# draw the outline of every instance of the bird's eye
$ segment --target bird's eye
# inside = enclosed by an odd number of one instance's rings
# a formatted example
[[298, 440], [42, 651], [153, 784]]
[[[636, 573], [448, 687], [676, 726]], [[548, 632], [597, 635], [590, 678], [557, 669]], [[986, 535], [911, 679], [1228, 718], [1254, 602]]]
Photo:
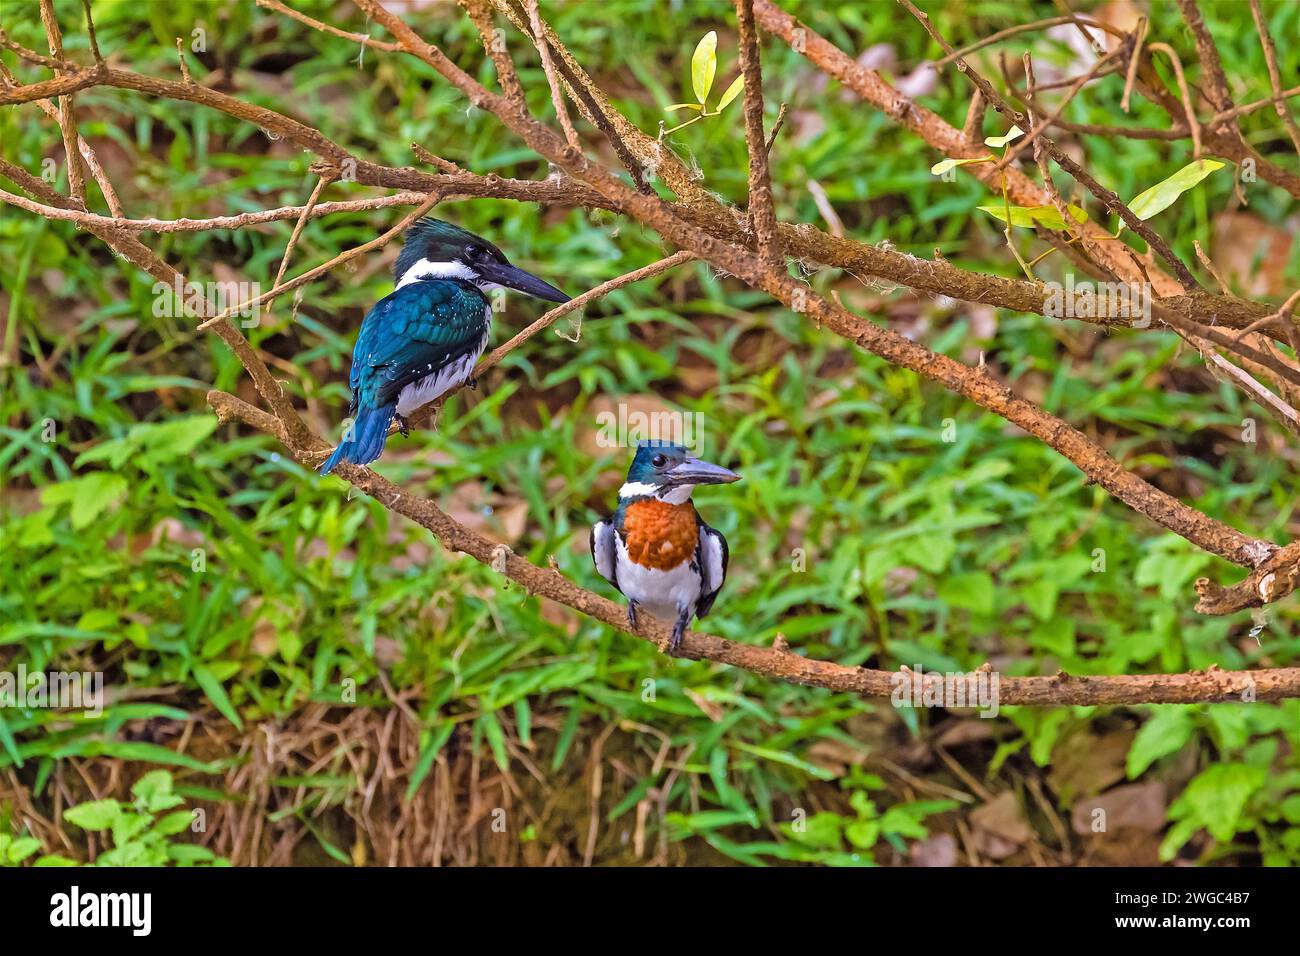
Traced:
[[652, 460], [652, 465], [657, 468], [663, 467], [667, 461], [665, 454], [660, 453], [655, 455]]
[[482, 249], [477, 245], [471, 244], [466, 246], [464, 251], [467, 258], [477, 258], [482, 254]]

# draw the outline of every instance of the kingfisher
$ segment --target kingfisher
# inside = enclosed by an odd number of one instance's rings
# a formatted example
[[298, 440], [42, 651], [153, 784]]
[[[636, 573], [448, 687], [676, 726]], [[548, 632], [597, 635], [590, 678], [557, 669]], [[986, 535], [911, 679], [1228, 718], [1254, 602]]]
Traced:
[[375, 304], [363, 320], [354, 351], [349, 379], [352, 395], [349, 413], [353, 420], [343, 439], [319, 471], [327, 476], [340, 461], [364, 465], [380, 457], [394, 418], [404, 436], [408, 434], [410, 413], [471, 379], [473, 369], [489, 342], [492, 310], [485, 291], [500, 288], [513, 289], [546, 301], [560, 303], [570, 301], [566, 293], [510, 263], [497, 246], [449, 222], [423, 217], [409, 228], [394, 268], [395, 290]]
[[590, 548], [596, 570], [628, 599], [628, 624], [635, 629], [642, 609], [674, 626], [666, 652], [675, 656], [684, 632], [694, 617], [704, 618], [710, 610], [725, 580], [729, 558], [728, 545], [723, 535], [703, 522], [692, 503], [692, 493], [697, 485], [731, 483], [742, 477], [726, 468], [693, 458], [683, 446], [660, 441], [640, 441], [619, 496], [617, 512], [592, 526]]

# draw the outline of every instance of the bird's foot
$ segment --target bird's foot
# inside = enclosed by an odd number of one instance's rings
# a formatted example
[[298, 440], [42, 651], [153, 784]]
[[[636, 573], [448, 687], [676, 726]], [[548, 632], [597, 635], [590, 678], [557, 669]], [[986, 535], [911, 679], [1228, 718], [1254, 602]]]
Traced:
[[637, 606], [635, 602], [629, 601], [627, 612], [627, 620], [630, 628], [634, 631], [638, 628]]
[[410, 422], [405, 416], [398, 415], [396, 418], [398, 425], [400, 434], [404, 437], [409, 437]]
[[476, 377], [471, 377], [466, 381], [466, 385], [469, 389], [473, 390], [477, 390], [478, 386], [478, 382]]
[[688, 615], [683, 615], [678, 617], [674, 625], [668, 642], [663, 651], [670, 657], [677, 657], [683, 636], [690, 619]]

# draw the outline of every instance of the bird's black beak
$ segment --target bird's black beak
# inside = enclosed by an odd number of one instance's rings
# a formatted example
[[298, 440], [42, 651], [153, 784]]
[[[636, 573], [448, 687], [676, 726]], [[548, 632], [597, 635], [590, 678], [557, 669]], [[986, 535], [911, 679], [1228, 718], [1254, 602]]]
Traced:
[[723, 467], [694, 458], [690, 456], [664, 474], [674, 485], [692, 485], [729, 483], [740, 480], [741, 476]]
[[507, 263], [489, 262], [485, 263], [475, 263], [474, 267], [483, 278], [498, 285], [519, 291], [531, 296], [555, 303], [564, 303], [569, 301], [570, 297], [557, 288], [525, 271]]

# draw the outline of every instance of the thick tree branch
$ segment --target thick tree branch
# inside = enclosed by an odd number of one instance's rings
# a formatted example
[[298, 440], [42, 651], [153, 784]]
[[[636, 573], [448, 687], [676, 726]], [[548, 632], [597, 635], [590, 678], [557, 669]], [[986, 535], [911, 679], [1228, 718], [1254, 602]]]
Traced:
[[[999, 675], [998, 705], [1078, 705], [1209, 702], [1247, 699], [1274, 700], [1300, 696], [1300, 667], [1231, 672], [1214, 669], [1196, 673], [1143, 675], [1010, 677]], [[618, 630], [664, 646], [671, 629], [647, 615], [641, 615], [638, 628], [630, 629], [624, 607], [578, 586], [553, 568], [542, 568], [456, 522], [429, 499], [410, 494], [369, 469], [345, 463], [334, 473], [390, 510], [407, 517], [432, 533], [449, 551], [465, 553], [502, 574], [531, 595], [552, 600]], [[743, 644], [689, 630], [681, 642], [678, 656], [735, 666], [767, 678], [879, 698], [890, 698], [902, 673], [854, 667], [803, 657], [782, 646], [764, 647]], [[327, 448], [315, 435], [304, 447], [291, 443], [280, 421], [225, 392], [208, 392], [208, 402], [223, 423], [238, 421], [276, 436], [303, 464], [312, 465]]]

